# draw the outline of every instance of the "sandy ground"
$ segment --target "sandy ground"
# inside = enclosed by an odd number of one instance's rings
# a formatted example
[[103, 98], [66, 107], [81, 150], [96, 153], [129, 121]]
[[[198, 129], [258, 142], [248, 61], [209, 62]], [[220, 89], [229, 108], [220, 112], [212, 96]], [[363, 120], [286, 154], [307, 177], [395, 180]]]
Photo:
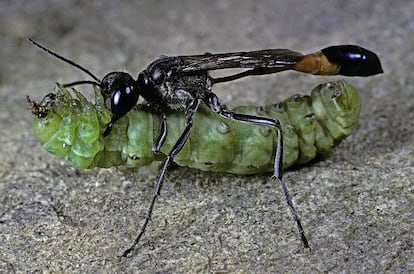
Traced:
[[[230, 273], [268, 273], [283, 272], [300, 273], [337, 272], [348, 273], [412, 272], [414, 268], [413, 246], [414, 110], [414, 1], [353, 1], [277, 1], [178, 1], [97, 1], [85, 5], [82, 1], [3, 1], [0, 5], [0, 129], [0, 272], [55, 272]], [[54, 88], [54, 82], [67, 82], [88, 78], [83, 73], [42, 53], [24, 40], [32, 37], [87, 67], [100, 77], [113, 70], [130, 71], [134, 76], [150, 62], [162, 54], [171, 55], [277, 48], [288, 48], [306, 53], [329, 45], [355, 43], [374, 50], [380, 56], [385, 73], [376, 77], [347, 79], [362, 92], [363, 108], [359, 129], [323, 161], [285, 174], [312, 247], [311, 251], [303, 249], [279, 187], [267, 182], [268, 175], [242, 176], [210, 173], [184, 168], [170, 170], [147, 233], [133, 257], [124, 259], [118, 257], [135, 237], [149, 203], [154, 182], [159, 172], [159, 163], [133, 171], [124, 168], [77, 170], [43, 150], [34, 138], [31, 129], [32, 118], [25, 101], [26, 94], [38, 100]], [[262, 77], [254, 77], [217, 87], [216, 93], [229, 106], [275, 102], [296, 93], [308, 93], [314, 85], [337, 78], [309, 76], [291, 72]]]

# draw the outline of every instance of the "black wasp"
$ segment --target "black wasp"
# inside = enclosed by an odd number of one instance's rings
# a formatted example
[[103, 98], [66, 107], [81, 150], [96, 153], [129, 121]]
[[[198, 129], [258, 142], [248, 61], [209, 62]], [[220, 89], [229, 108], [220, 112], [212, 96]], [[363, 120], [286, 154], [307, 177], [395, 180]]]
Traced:
[[[223, 117], [247, 123], [272, 127], [277, 130], [278, 141], [272, 178], [279, 181], [298, 228], [304, 246], [309, 247], [308, 243], [297, 212], [290, 197], [286, 184], [282, 178], [282, 158], [283, 154], [282, 131], [279, 121], [269, 118], [234, 113], [221, 105], [219, 100], [212, 90], [213, 85], [238, 79], [246, 76], [270, 74], [288, 70], [294, 70], [306, 73], [319, 75], [370, 76], [383, 72], [379, 59], [375, 53], [356, 45], [347, 45], [331, 46], [314, 53], [305, 55], [286, 49], [272, 49], [244, 52], [213, 54], [208, 53], [201, 55], [162, 57], [149, 64], [146, 69], [139, 73], [136, 81], [130, 74], [123, 72], [110, 72], [100, 80], [88, 70], [72, 61], [50, 50], [29, 38], [28, 40], [37, 47], [55, 57], [80, 69], [92, 77], [94, 81], [78, 81], [66, 84], [63, 87], [68, 87], [81, 84], [91, 84], [99, 87], [105, 99], [107, 108], [112, 112], [113, 116], [105, 131], [104, 136], [109, 134], [114, 123], [134, 107], [141, 96], [152, 109], [160, 114], [161, 126], [159, 134], [153, 146], [153, 151], [158, 153], [166, 138], [167, 134], [167, 125], [166, 110], [182, 110], [186, 116], [186, 127], [167, 156], [160, 175], [154, 187], [152, 200], [139, 234], [130, 248], [125, 251], [122, 256], [126, 256], [133, 251], [143, 235], [150, 220], [155, 202], [160, 192], [165, 174], [168, 167], [185, 144], [190, 134], [192, 125], [192, 118], [201, 102]], [[209, 75], [210, 71], [228, 68], [236, 68], [247, 69], [243, 72], [219, 78], [214, 78]]]

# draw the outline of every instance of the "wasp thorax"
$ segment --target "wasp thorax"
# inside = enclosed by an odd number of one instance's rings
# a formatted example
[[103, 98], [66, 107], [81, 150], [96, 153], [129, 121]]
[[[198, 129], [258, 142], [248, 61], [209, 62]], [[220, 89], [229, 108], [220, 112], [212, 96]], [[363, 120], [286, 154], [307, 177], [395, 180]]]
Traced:
[[151, 74], [151, 78], [154, 84], [158, 85], [162, 84], [165, 80], [165, 72], [160, 68], [156, 67], [151, 71], [150, 76]]

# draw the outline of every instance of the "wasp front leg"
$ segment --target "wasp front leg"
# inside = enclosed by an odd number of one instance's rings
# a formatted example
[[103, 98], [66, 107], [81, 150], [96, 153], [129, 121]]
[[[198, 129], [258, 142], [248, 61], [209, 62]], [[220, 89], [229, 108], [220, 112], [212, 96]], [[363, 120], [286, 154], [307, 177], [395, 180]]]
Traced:
[[[148, 224], [152, 217], [152, 212], [157, 198], [160, 194], [165, 175], [169, 166], [173, 161], [175, 156], [179, 153], [187, 141], [189, 137], [193, 123], [193, 118], [194, 114], [197, 110], [199, 105], [199, 99], [194, 99], [187, 104], [186, 109], [186, 125], [183, 131], [178, 139], [170, 151], [166, 156], [160, 175], [157, 180], [156, 184], [154, 186], [152, 199], [149, 207], [147, 213], [144, 223], [141, 228], [140, 232], [131, 247], [124, 251], [122, 255], [124, 257], [128, 256], [135, 248], [144, 234], [148, 225]], [[167, 131], [166, 129], [167, 125], [166, 119], [164, 119], [162, 123], [161, 130], [157, 140], [153, 146], [159, 150], [165, 140]]]
[[161, 114], [160, 120], [161, 119], [160, 131], [158, 136], [156, 140], [153, 145], [152, 150], [153, 152], [157, 153], [159, 152], [167, 137], [168, 133], [167, 117], [164, 111]]

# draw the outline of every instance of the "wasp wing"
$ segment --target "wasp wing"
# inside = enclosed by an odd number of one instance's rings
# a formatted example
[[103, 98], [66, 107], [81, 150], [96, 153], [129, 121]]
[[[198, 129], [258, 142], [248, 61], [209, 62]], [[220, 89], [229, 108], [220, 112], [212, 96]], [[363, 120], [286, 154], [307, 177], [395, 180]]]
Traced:
[[299, 62], [303, 59], [303, 54], [286, 49], [268, 49], [263, 50], [244, 52], [225, 53], [215, 54], [206, 53], [202, 55], [182, 56], [177, 56], [181, 61], [176, 68], [178, 72], [188, 73], [192, 72], [223, 69], [232, 68], [248, 68], [255, 69], [260, 68], [267, 69], [282, 68], [289, 69]]

